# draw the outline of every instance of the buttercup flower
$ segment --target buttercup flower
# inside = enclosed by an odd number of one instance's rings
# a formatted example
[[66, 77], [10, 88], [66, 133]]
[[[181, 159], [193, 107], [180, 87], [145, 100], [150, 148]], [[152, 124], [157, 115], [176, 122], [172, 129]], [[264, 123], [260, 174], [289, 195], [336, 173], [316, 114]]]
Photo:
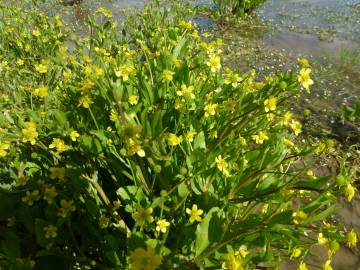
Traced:
[[40, 194], [38, 190], [35, 190], [31, 192], [30, 191], [26, 191], [26, 196], [22, 197], [22, 201], [25, 203], [26, 203], [30, 206], [31, 206], [35, 203], [33, 202], [40, 200]]
[[185, 137], [189, 142], [193, 142], [194, 138], [194, 137], [197, 133], [196, 131], [192, 130], [188, 131], [185, 135]]
[[134, 105], [138, 104], [139, 98], [139, 96], [135, 95], [130, 95], [128, 99], [128, 101], [130, 105]]
[[358, 241], [357, 234], [353, 229], [346, 235], [347, 239], [347, 245], [351, 248], [355, 248], [357, 244]]
[[201, 215], [203, 214], [203, 210], [202, 209], [198, 209], [198, 206], [195, 204], [194, 203], [191, 209], [187, 208], [186, 207], [186, 212], [189, 216], [190, 214], [189, 220], [192, 225], [194, 222], [195, 221], [201, 222], [202, 220]]
[[276, 109], [277, 98], [273, 96], [270, 96], [269, 98], [264, 101], [265, 112], [273, 111], [277, 110]]
[[34, 95], [40, 97], [47, 97], [48, 95], [48, 88], [49, 87], [42, 85], [38, 88], [36, 88], [33, 92]]
[[171, 81], [173, 80], [173, 76], [175, 73], [175, 72], [168, 70], [164, 70], [162, 74], [162, 77], [163, 81]]
[[302, 125], [299, 121], [293, 120], [292, 120], [290, 124], [290, 127], [293, 131], [296, 136], [300, 134], [302, 130], [300, 129], [302, 129]]
[[310, 77], [311, 69], [309, 68], [302, 68], [298, 76], [298, 80], [305, 89], [307, 92], [311, 92], [310, 91], [309, 87], [314, 84], [314, 82]]
[[223, 159], [221, 155], [219, 155], [219, 156], [215, 158], [216, 164], [217, 164], [217, 168], [222, 172], [225, 177], [231, 176], [230, 175], [230, 174], [228, 170], [228, 163]]
[[264, 132], [260, 131], [259, 133], [251, 136], [251, 137], [255, 142], [257, 144], [262, 144], [264, 141], [269, 139], [268, 135]]
[[216, 114], [216, 110], [218, 106], [218, 104], [207, 104], [204, 108], [205, 112], [204, 116], [205, 114], [205, 118], [206, 117], [214, 116]]
[[81, 106], [85, 108], [89, 108], [92, 103], [93, 105], [93, 102], [91, 98], [89, 97], [91, 96], [86, 95], [82, 95], [84, 96], [81, 96], [79, 100], [79, 105], [77, 106]]
[[135, 70], [134, 66], [133, 64], [128, 62], [122, 65], [115, 71], [115, 75], [118, 77], [123, 79], [123, 81], [127, 81], [129, 78], [129, 76], [133, 74]]
[[308, 268], [305, 262], [302, 261], [299, 265], [298, 270], [308, 270]]
[[208, 67], [209, 66], [211, 70], [211, 72], [215, 73], [216, 72], [221, 68], [221, 58], [218, 56], [214, 55], [210, 55], [209, 59], [206, 63]]
[[351, 203], [351, 201], [355, 195], [355, 190], [353, 186], [351, 186], [353, 185], [349, 183], [346, 187], [345, 190], [345, 195], [349, 203], [350, 201]]
[[70, 149], [70, 146], [66, 145], [63, 140], [62, 140], [58, 138], [53, 138], [53, 141], [49, 146], [50, 149], [56, 148], [57, 154], [59, 154]]
[[296, 211], [298, 212], [294, 212], [292, 216], [293, 216], [293, 222], [296, 224], [300, 224], [306, 219], [308, 215], [305, 212], [301, 211]]
[[292, 251], [292, 253], [290, 257], [291, 259], [296, 258], [297, 258], [301, 255], [302, 251], [302, 248], [296, 247], [298, 248], [294, 248]]
[[162, 219], [158, 221], [157, 222], [156, 231], [164, 233], [166, 233], [167, 229], [170, 225], [170, 224], [166, 219]]
[[64, 218], [66, 218], [70, 213], [75, 211], [76, 209], [72, 200], [66, 201], [68, 200], [63, 199], [60, 201], [60, 205], [61, 207], [59, 209], [58, 215]]
[[327, 260], [325, 264], [324, 264], [322, 269], [325, 270], [332, 270], [333, 269], [331, 265], [331, 260]]
[[244, 270], [243, 261], [243, 260], [240, 254], [236, 253], [229, 253], [228, 256], [227, 261], [222, 264], [222, 269], [229, 270]]
[[22, 141], [25, 143], [28, 142], [33, 145], [36, 143], [36, 139], [38, 136], [38, 134], [36, 130], [36, 123], [32, 121], [25, 123], [26, 127], [25, 129], [22, 129], [23, 139]]
[[40, 74], [44, 74], [47, 73], [48, 69], [49, 68], [45, 65], [41, 63], [41, 64], [35, 66], [35, 68]]
[[52, 168], [49, 168], [50, 173], [51, 173], [50, 177], [51, 179], [55, 179], [58, 178], [60, 180], [64, 180], [66, 171], [66, 169], [64, 168], [50, 167]]
[[1, 142], [0, 140], [0, 158], [3, 157], [5, 157], [7, 154], [7, 150], [9, 149], [10, 145], [8, 142]]
[[76, 141], [78, 137], [79, 139], [80, 135], [76, 130], [73, 130], [72, 132], [71, 130], [70, 137], [72, 141]]
[[153, 249], [149, 247], [148, 246], [146, 250], [142, 248], [137, 248], [131, 253], [129, 257], [130, 267], [131, 270], [153, 270], [158, 269], [161, 263], [161, 257], [155, 253], [154, 249]]
[[55, 238], [57, 235], [57, 228], [55, 226], [51, 225], [44, 227], [45, 237], [45, 238], [49, 239], [50, 238]]
[[180, 96], [187, 98], [194, 99], [195, 99], [195, 96], [193, 92], [194, 92], [194, 87], [192, 86], [187, 86], [184, 84], [181, 85], [181, 90], [177, 91], [177, 95]]
[[48, 186], [50, 187], [46, 187], [44, 191], [44, 200], [46, 200], [48, 204], [52, 204], [54, 202], [54, 198], [58, 195], [54, 186]]
[[325, 246], [328, 242], [329, 244], [329, 240], [325, 237], [324, 237], [323, 233], [319, 233], [317, 237], [318, 243], [320, 246]]
[[152, 223], [153, 221], [152, 212], [153, 214], [153, 208], [147, 208], [139, 207], [137, 210], [132, 216], [136, 223], [138, 225], [141, 227], [145, 225], [146, 221], [148, 223]]
[[176, 136], [176, 134], [170, 133], [169, 134], [167, 138], [168, 144], [171, 146], [175, 146], [181, 143], [183, 139], [182, 136]]

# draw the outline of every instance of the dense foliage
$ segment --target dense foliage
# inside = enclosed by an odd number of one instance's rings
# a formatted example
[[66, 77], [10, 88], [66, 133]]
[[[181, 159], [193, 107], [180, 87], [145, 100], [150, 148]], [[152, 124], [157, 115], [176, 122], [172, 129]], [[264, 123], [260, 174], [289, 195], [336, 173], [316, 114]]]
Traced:
[[240, 17], [246, 14], [248, 14], [252, 12], [258, 7], [266, 1], [267, 0], [213, 0], [214, 3], [216, 7], [217, 13], [222, 16], [228, 16], [228, 15]]
[[302, 124], [282, 105], [285, 100], [299, 94], [301, 88], [309, 91], [312, 82], [310, 65], [303, 58], [299, 71], [269, 76], [263, 81], [257, 79], [255, 70], [239, 73], [223, 66], [221, 59], [221, 41], [198, 31], [189, 9], [177, 4], [165, 8], [157, 2], [141, 11], [126, 11], [126, 19], [120, 27], [112, 18], [111, 12], [101, 7], [89, 21], [89, 37], [75, 39], [59, 16], [50, 17], [30, 10], [1, 7], [0, 72], [0, 268], [9, 269], [219, 269], [252, 269], [260, 265], [276, 269], [285, 259], [297, 260], [301, 270], [307, 269], [305, 259], [312, 245], [321, 245], [329, 251], [326, 269], [330, 269], [331, 259], [341, 242], [355, 248], [357, 240], [356, 232], [339, 224], [325, 221], [335, 209], [338, 196], [345, 195], [350, 203], [355, 193], [350, 172], [344, 166], [335, 180], [328, 177], [317, 177], [311, 169], [316, 160], [332, 154], [334, 143], [329, 140], [313, 146], [298, 139]]

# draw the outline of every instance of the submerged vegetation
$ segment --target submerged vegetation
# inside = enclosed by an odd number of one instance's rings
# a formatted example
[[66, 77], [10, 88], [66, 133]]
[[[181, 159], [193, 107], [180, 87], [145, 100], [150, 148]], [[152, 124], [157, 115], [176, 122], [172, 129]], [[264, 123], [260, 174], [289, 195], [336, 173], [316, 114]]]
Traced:
[[[329, 139], [313, 143], [301, 137], [303, 125], [287, 107], [287, 101], [311, 91], [314, 82], [311, 63], [301, 58], [296, 70], [259, 78], [256, 69], [241, 73], [224, 65], [222, 40], [200, 31], [192, 20], [194, 13], [183, 3], [172, 1], [165, 6], [157, 0], [142, 10], [124, 12], [124, 21], [119, 25], [108, 9], [100, 8], [88, 19], [89, 35], [79, 39], [66, 25], [61, 17], [45, 15], [36, 10], [1, 6], [0, 83], [0, 268], [9, 269], [226, 269], [237, 270], [263, 268], [276, 269], [286, 260], [295, 261], [299, 270], [306, 270], [312, 247], [319, 246], [327, 251], [327, 260], [321, 263], [324, 269], [330, 270], [332, 259], [341, 245], [357, 248], [357, 232], [331, 217], [341, 196], [350, 204], [357, 193], [353, 185], [358, 168], [347, 166], [349, 157], [339, 158], [335, 151], [336, 143]], [[332, 156], [339, 166], [336, 177], [316, 175], [315, 164]], [[246, 13], [261, 2], [257, 1], [236, 1]]]

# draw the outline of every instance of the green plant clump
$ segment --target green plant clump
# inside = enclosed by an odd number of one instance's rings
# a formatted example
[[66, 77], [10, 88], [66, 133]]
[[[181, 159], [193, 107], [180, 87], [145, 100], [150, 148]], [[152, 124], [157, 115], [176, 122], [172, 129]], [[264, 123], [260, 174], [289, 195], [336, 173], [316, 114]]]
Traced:
[[301, 124], [282, 104], [287, 99], [299, 94], [301, 88], [308, 90], [312, 82], [308, 62], [302, 59], [300, 72], [291, 72], [268, 77], [263, 82], [257, 79], [255, 70], [239, 73], [224, 67], [221, 58], [221, 40], [209, 38], [206, 33], [200, 33], [191, 19], [193, 15], [183, 4], [164, 7], [157, 2], [140, 11], [127, 12], [120, 28], [109, 10], [101, 8], [89, 20], [89, 37], [75, 39], [59, 16], [47, 16], [36, 11], [1, 7], [0, 78], [0, 269], [132, 269], [136, 270], [171, 269], [254, 269], [259, 266], [275, 269], [286, 259], [297, 261], [301, 270], [307, 269], [305, 259], [313, 245], [319, 245], [328, 250], [328, 259], [324, 264], [330, 268], [332, 256], [343, 242], [355, 248], [357, 240], [356, 232], [328, 219], [335, 209], [338, 196], [344, 195], [350, 202], [354, 196], [353, 179], [347, 170], [343, 169], [336, 180], [315, 175], [311, 168], [316, 161], [333, 153], [333, 141], [328, 141], [313, 145], [300, 142]]
[[252, 13], [255, 9], [265, 2], [267, 0], [213, 0], [214, 5], [215, 3], [216, 12], [221, 16], [230, 16], [228, 15], [239, 17]]

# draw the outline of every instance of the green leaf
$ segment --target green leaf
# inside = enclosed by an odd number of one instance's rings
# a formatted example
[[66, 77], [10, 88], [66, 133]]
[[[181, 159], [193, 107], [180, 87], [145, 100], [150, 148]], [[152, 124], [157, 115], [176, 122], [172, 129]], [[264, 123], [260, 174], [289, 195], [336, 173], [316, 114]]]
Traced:
[[292, 215], [293, 211], [289, 210], [282, 212], [275, 215], [271, 218], [268, 224], [269, 227], [279, 224], [290, 224], [292, 220]]
[[173, 60], [177, 59], [181, 51], [185, 45], [187, 41], [187, 38], [182, 38], [175, 48], [173, 52], [172, 57]]
[[197, 257], [203, 253], [209, 246], [210, 245], [216, 241], [221, 234], [221, 223], [219, 218], [218, 215], [219, 208], [217, 207], [213, 207], [206, 215], [201, 223], [197, 225], [197, 228], [195, 234], [196, 234], [195, 247], [195, 256]]
[[321, 220], [323, 220], [328, 216], [332, 214], [335, 210], [336, 209], [336, 205], [334, 205], [330, 207], [325, 209], [325, 210], [314, 216], [309, 217], [309, 218], [304, 221], [304, 224], [307, 224]]
[[198, 149], [198, 148], [202, 149], [206, 149], [206, 145], [204, 132], [202, 130], [200, 133], [199, 132], [195, 138], [194, 143], [194, 149]]
[[311, 180], [302, 180], [295, 183], [294, 186], [296, 189], [300, 189], [302, 188], [306, 189], [308, 188], [315, 189], [319, 189], [326, 188], [327, 181], [328, 182], [331, 178], [331, 176], [326, 176]]
[[5, 238], [3, 239], [5, 240], [1, 241], [1, 249], [4, 254], [11, 259], [14, 260], [19, 257], [20, 257], [20, 249], [19, 240], [17, 236], [14, 232], [7, 232], [3, 234], [5, 235], [1, 235]]

